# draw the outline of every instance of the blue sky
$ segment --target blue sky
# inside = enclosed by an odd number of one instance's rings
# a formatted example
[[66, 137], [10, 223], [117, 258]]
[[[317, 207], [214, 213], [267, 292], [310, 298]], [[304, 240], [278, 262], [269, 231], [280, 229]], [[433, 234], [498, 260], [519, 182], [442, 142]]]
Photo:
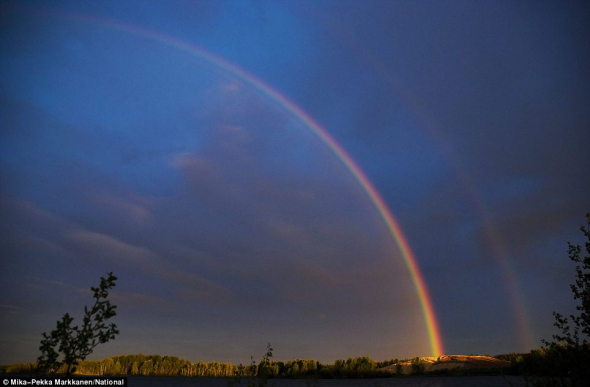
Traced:
[[359, 1], [61, 1], [51, 2], [3, 1], [0, 5], [0, 110], [0, 178], [2, 261], [0, 293], [2, 364], [36, 359], [41, 332], [50, 330], [63, 312], [80, 313], [99, 277], [112, 270], [120, 279], [112, 298], [119, 307], [120, 338], [97, 349], [94, 358], [127, 353], [173, 354], [192, 360], [246, 362], [272, 342], [277, 359], [314, 358], [324, 361], [367, 355], [377, 360], [431, 354], [419, 303], [400, 253], [368, 195], [330, 149], [283, 106], [235, 74], [167, 43], [111, 27], [116, 23], [145, 30], [195, 46], [245, 70], [299, 107], [327, 130], [364, 171], [396, 217], [414, 251], [431, 294], [446, 352], [492, 354], [530, 350], [552, 334], [552, 311], [570, 312], [574, 305], [568, 290], [574, 273], [567, 257], [567, 241], [580, 241], [579, 227], [589, 209], [590, 67], [588, 4], [583, 2]]

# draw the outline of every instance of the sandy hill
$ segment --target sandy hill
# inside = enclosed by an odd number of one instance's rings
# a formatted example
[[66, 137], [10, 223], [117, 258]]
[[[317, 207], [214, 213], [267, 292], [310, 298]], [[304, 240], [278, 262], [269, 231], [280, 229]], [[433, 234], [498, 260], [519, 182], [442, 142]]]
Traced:
[[[488, 370], [508, 367], [512, 364], [508, 361], [504, 361], [488, 356], [462, 355], [447, 355], [438, 357], [424, 357], [420, 358], [420, 362], [423, 366], [423, 372], [429, 372], [462, 368], [468, 370]], [[412, 362], [405, 362], [398, 365], [391, 365], [378, 369], [381, 371], [393, 373], [411, 374], [413, 370]]]

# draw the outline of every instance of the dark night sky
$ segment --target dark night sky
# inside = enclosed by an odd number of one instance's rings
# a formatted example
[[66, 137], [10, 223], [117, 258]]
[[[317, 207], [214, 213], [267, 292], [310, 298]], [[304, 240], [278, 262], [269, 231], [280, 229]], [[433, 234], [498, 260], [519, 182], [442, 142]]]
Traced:
[[567, 241], [582, 243], [579, 228], [590, 205], [590, 5], [583, 1], [185, 1], [0, 1], [0, 219], [1, 235], [0, 308], [0, 364], [35, 360], [41, 336], [67, 311], [78, 318], [100, 276], [112, 270], [120, 278], [111, 299], [118, 305], [119, 338], [98, 348], [92, 358], [132, 353], [177, 355], [191, 360], [247, 362], [272, 342], [276, 359], [311, 358], [326, 361], [368, 354], [374, 359], [431, 355], [428, 337], [418, 297], [400, 251], [370, 198], [347, 168], [308, 126], [249, 80], [173, 43], [183, 42], [211, 54], [258, 79], [320, 124], [363, 170], [398, 221], [413, 250], [433, 301], [446, 354], [494, 354], [530, 350], [552, 335], [553, 310], [570, 313], [574, 305], [569, 289], [575, 271], [567, 258]]

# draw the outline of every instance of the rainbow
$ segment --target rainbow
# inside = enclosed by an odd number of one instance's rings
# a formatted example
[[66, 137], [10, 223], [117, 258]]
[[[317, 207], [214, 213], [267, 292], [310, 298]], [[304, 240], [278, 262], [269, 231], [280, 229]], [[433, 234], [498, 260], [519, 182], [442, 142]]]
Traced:
[[426, 283], [419, 268], [416, 258], [399, 224], [378, 192], [358, 165], [332, 136], [311, 117], [300, 108], [280, 93], [251, 74], [235, 65], [196, 46], [157, 32], [109, 20], [105, 20], [79, 15], [51, 13], [55, 16], [92, 24], [130, 33], [134, 35], [156, 41], [198, 57], [227, 72], [255, 88], [264, 95], [268, 97], [301, 122], [315, 134], [333, 153], [344, 165], [358, 182], [367, 194], [379, 213], [400, 250], [419, 300], [429, 339], [430, 349], [433, 356], [441, 356], [444, 352], [439, 326]]

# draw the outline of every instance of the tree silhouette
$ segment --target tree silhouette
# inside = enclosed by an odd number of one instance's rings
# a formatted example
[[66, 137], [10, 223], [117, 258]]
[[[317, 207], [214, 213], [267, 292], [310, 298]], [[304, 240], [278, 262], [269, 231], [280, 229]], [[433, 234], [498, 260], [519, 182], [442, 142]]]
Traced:
[[[588, 240], [585, 243], [586, 256], [582, 258], [581, 255], [582, 250], [580, 245], [574, 245], [568, 241], [568, 252], [570, 260], [577, 264], [575, 269], [576, 275], [575, 282], [570, 285], [575, 300], [580, 300], [580, 305], [576, 305], [576, 310], [580, 312], [579, 315], [570, 315], [570, 319], [557, 312], [553, 312], [556, 322], [553, 324], [562, 332], [552, 336], [559, 343], [563, 343], [575, 347], [586, 346], [590, 337], [590, 213], [586, 213], [588, 228], [581, 226], [580, 229]], [[557, 344], [545, 342], [547, 344]]]
[[[116, 278], [111, 271], [107, 278], [101, 277], [100, 286], [91, 288], [95, 302], [90, 309], [85, 306], [82, 326], [72, 326], [73, 319], [67, 312], [57, 323], [56, 329], [48, 334], [44, 332], [40, 347], [41, 354], [38, 358], [38, 367], [40, 371], [48, 373], [56, 372], [60, 367], [65, 365], [67, 374], [74, 372], [79, 360], [84, 360], [98, 344], [105, 343], [113, 339], [119, 332], [115, 324], [106, 325], [106, 321], [115, 316], [116, 306], [112, 305], [107, 299], [109, 292], [115, 285]], [[62, 361], [58, 360], [61, 352], [63, 356]]]
[[568, 242], [568, 253], [570, 260], [576, 263], [574, 283], [570, 285], [575, 300], [579, 300], [579, 304], [575, 307], [579, 314], [566, 317], [558, 312], [554, 312], [555, 321], [554, 326], [559, 329], [560, 333], [553, 335], [554, 342], [543, 340], [546, 348], [541, 351], [549, 362], [548, 368], [556, 368], [557, 373], [570, 379], [570, 384], [584, 386], [590, 385], [590, 288], [590, 213], [586, 213], [587, 227], [581, 226], [580, 229], [586, 238], [585, 247], [586, 256], [582, 257], [582, 247]]

